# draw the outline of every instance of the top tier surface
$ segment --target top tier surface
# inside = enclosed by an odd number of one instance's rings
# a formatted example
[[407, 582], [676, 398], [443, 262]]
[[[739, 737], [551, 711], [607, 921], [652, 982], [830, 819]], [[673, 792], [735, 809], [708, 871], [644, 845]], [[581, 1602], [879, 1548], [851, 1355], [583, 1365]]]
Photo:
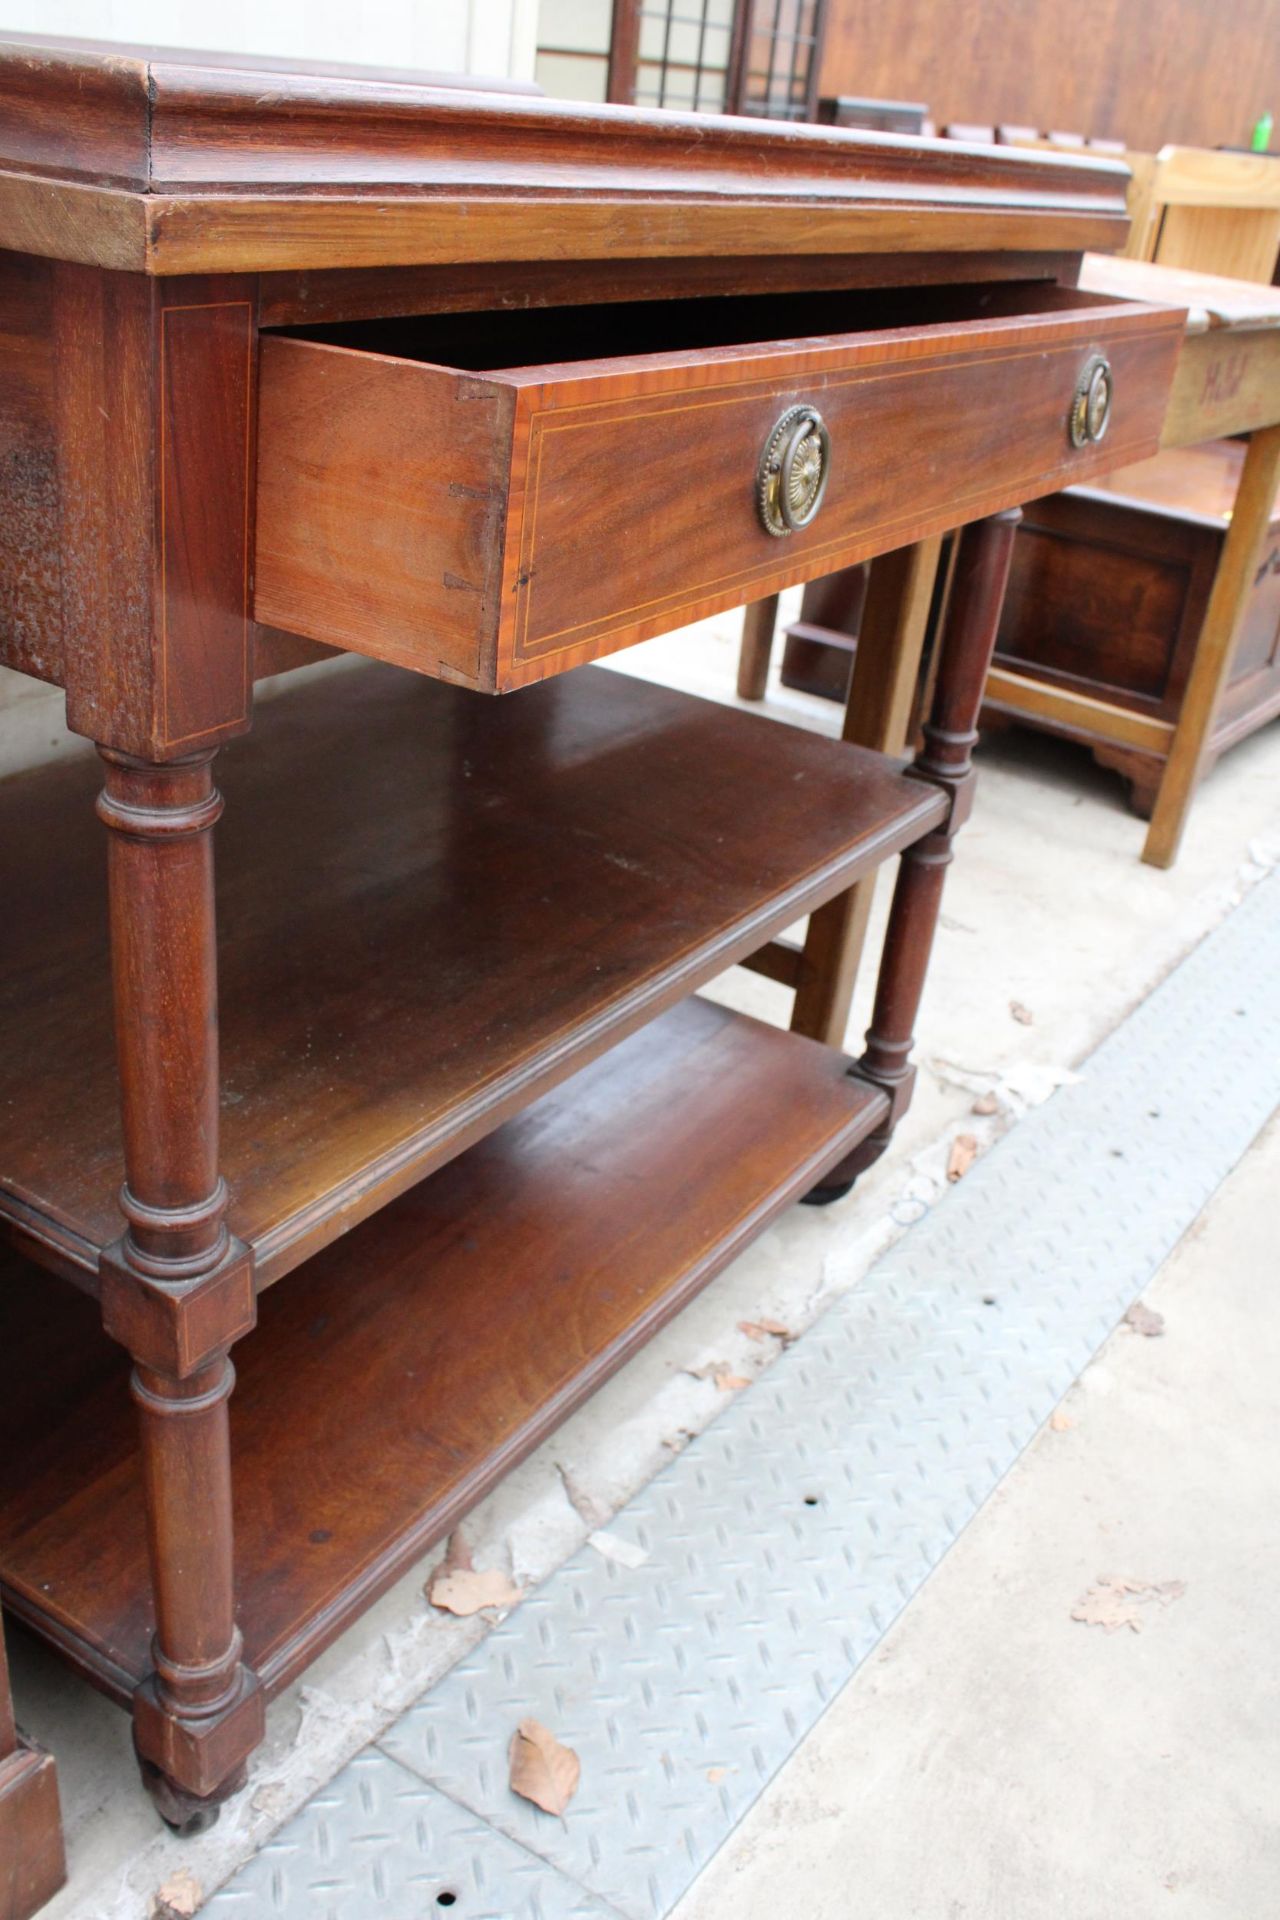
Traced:
[[1187, 333], [1280, 331], [1280, 287], [1204, 273], [1130, 258], [1088, 255], [1082, 264], [1080, 284], [1084, 290], [1124, 299], [1185, 308]]
[[0, 36], [0, 247], [156, 274], [552, 259], [724, 255], [1110, 250], [1124, 241], [1127, 170], [1114, 162], [736, 118], [569, 104], [483, 81], [457, 86], [422, 77], [8, 35]]

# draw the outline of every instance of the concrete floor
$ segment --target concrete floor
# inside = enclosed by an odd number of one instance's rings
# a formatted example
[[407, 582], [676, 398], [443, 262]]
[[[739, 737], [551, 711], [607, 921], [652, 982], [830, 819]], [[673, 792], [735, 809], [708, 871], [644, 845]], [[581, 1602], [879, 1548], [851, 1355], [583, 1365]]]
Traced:
[[[506, 1565], [526, 1587], [545, 1577], [721, 1408], [723, 1395], [695, 1373], [714, 1361], [751, 1376], [769, 1357], [737, 1330], [739, 1320], [772, 1316], [801, 1329], [942, 1191], [948, 1142], [962, 1128], [987, 1143], [1051, 1089], [1280, 856], [1280, 727], [1241, 745], [1215, 772], [1200, 796], [1178, 867], [1163, 874], [1139, 865], [1143, 827], [1125, 810], [1120, 785], [1074, 748], [1009, 734], [984, 754], [978, 801], [953, 870], [919, 1035], [920, 1083], [891, 1155], [837, 1208], [791, 1211], [477, 1511], [467, 1528], [478, 1565]], [[253, 1782], [209, 1836], [180, 1844], [158, 1827], [133, 1773], [126, 1718], [73, 1682], [41, 1648], [14, 1634], [14, 1684], [22, 1723], [59, 1756], [72, 1879], [48, 1912], [52, 1920], [139, 1920], [168, 1873], [185, 1865], [208, 1893], [250, 1855], [296, 1807], [440, 1675], [486, 1630], [480, 1620], [457, 1621], [429, 1610], [423, 1598], [424, 1562], [272, 1707]], [[717, 698], [730, 698], [739, 622], [728, 617], [632, 650], [619, 664]], [[766, 1017], [785, 1020], [788, 995], [754, 976], [735, 973], [716, 987], [722, 997]], [[896, 1920], [898, 1915], [999, 1913], [1030, 1920], [1057, 1907], [985, 1907], [961, 1887], [971, 1905], [826, 1907]], [[835, 708], [773, 689], [766, 710], [772, 717], [837, 732]], [[1089, 1757], [1064, 1753], [1062, 1791], [1094, 1775]], [[1000, 1111], [987, 1120], [971, 1117], [973, 1092], [995, 1089]], [[978, 1637], [990, 1600], [981, 1586], [966, 1601]], [[1189, 1604], [1189, 1597], [1152, 1622], [1138, 1653]], [[862, 983], [850, 1035], [865, 1027], [870, 987]], [[1075, 1904], [1072, 1915], [1102, 1920], [1121, 1907]], [[1141, 1566], [1152, 1579], [1181, 1575], [1181, 1569]], [[1013, 1001], [1031, 1010], [1030, 1026], [1011, 1017]], [[1073, 1627], [1076, 1639], [1104, 1641], [1098, 1630]], [[1034, 1834], [1018, 1843], [1023, 1857], [1036, 1856]], [[1051, 1533], [1068, 1525], [1067, 1515], [1044, 1519]], [[977, 1811], [990, 1788], [970, 1783]], [[782, 1911], [808, 1911], [787, 1898]]]
[[[1280, 1911], [1280, 1532], [1280, 1451], [1275, 1444], [1275, 1383], [1280, 1365], [1280, 1293], [1276, 1290], [1280, 1124], [1272, 1123], [1143, 1296], [1166, 1320], [1166, 1333], [1151, 1339], [1122, 1328], [1104, 1348], [1033, 1445], [673, 1914], [679, 1920], [1029, 1920], [1273, 1920]], [[1181, 1598], [1138, 1604], [1141, 1633], [1074, 1622], [1076, 1602], [1107, 1574], [1146, 1583], [1185, 1582]]]

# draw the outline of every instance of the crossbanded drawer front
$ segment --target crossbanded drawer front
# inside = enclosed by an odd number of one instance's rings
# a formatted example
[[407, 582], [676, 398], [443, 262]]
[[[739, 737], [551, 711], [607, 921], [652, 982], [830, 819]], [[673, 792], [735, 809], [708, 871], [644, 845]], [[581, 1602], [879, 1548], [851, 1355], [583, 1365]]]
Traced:
[[493, 370], [443, 367], [331, 341], [277, 335], [263, 341], [256, 613], [259, 621], [495, 692], [523, 685], [672, 628], [1143, 457], [1157, 447], [1183, 316], [1041, 288], [1038, 297], [1078, 304], [941, 325]]

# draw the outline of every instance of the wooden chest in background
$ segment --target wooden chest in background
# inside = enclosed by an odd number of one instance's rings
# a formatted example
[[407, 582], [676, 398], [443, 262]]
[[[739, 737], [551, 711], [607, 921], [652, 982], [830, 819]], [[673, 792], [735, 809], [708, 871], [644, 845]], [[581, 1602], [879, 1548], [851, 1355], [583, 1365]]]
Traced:
[[[1148, 816], [1167, 754], [1168, 727], [1176, 721], [1230, 518], [1245, 452], [1244, 442], [1224, 440], [1169, 450], [1090, 485], [1074, 487], [1027, 506], [1018, 538], [984, 713], [987, 722], [1008, 718], [1086, 743], [1101, 764], [1116, 768], [1128, 779], [1135, 810]], [[1228, 682], [1209, 740], [1208, 762], [1280, 712], [1280, 514], [1273, 509], [1270, 531], [1258, 563]], [[1003, 669], [1130, 709], [1136, 719], [1131, 743], [1123, 745], [1077, 721], [1003, 705], [999, 688]]]

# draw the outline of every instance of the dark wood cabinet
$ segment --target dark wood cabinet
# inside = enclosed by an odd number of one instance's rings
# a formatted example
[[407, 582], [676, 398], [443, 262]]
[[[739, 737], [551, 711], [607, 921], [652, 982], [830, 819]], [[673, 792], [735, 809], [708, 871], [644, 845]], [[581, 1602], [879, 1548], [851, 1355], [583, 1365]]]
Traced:
[[[25, 1739], [15, 1720], [6, 1649], [0, 1635], [0, 1897], [0, 1920], [30, 1920], [65, 1883], [66, 1871], [56, 1769], [53, 1757]], [[21, 1457], [28, 1457], [24, 1443]]]
[[[514, 93], [483, 98], [412, 80], [200, 59], [0, 41], [0, 660], [65, 688], [69, 722], [101, 756], [24, 775], [0, 789], [0, 868], [16, 915], [0, 968], [0, 1156], [6, 1440], [0, 1477], [0, 1578], [6, 1603], [131, 1714], [145, 1780], [171, 1823], [200, 1826], [243, 1779], [271, 1696], [789, 1200], [837, 1195], [885, 1149], [912, 1090], [911, 1038], [953, 839], [971, 804], [970, 752], [1021, 500], [1155, 449], [1182, 315], [1075, 291], [1080, 250], [1123, 238], [1125, 176], [1117, 167], [661, 113], [596, 113]], [[919, 596], [923, 574], [900, 554], [961, 525], [924, 746], [908, 769], [872, 744], [822, 740], [583, 663], [709, 610], [877, 556], [870, 625], [892, 651], [889, 575]], [[900, 860], [868, 1045], [846, 1058], [851, 904], [879, 864]], [[778, 1032], [690, 997], [736, 962], [794, 988], [793, 1032]], [[270, 702], [250, 731], [255, 676], [331, 648], [372, 656]], [[1105, 443], [1081, 416], [1082, 382], [1107, 363], [1114, 409]], [[802, 949], [780, 936], [808, 913]]]
[[[1219, 441], [1166, 451], [1149, 461], [1118, 471], [1096, 486], [1071, 489], [1028, 506], [1015, 551], [985, 711], [989, 720], [1010, 717], [1088, 744], [1100, 762], [1125, 774], [1136, 810], [1148, 818], [1164, 771], [1222, 554], [1246, 454], [1242, 441]], [[1206, 746], [1206, 764], [1280, 712], [1280, 512], [1274, 511], [1243, 611], [1229, 671]], [[1071, 714], [1035, 714], [1003, 703], [1001, 671], [1108, 703], [1133, 715], [1132, 738], [1117, 740], [1115, 723], [1091, 731], [1085, 704]]]

